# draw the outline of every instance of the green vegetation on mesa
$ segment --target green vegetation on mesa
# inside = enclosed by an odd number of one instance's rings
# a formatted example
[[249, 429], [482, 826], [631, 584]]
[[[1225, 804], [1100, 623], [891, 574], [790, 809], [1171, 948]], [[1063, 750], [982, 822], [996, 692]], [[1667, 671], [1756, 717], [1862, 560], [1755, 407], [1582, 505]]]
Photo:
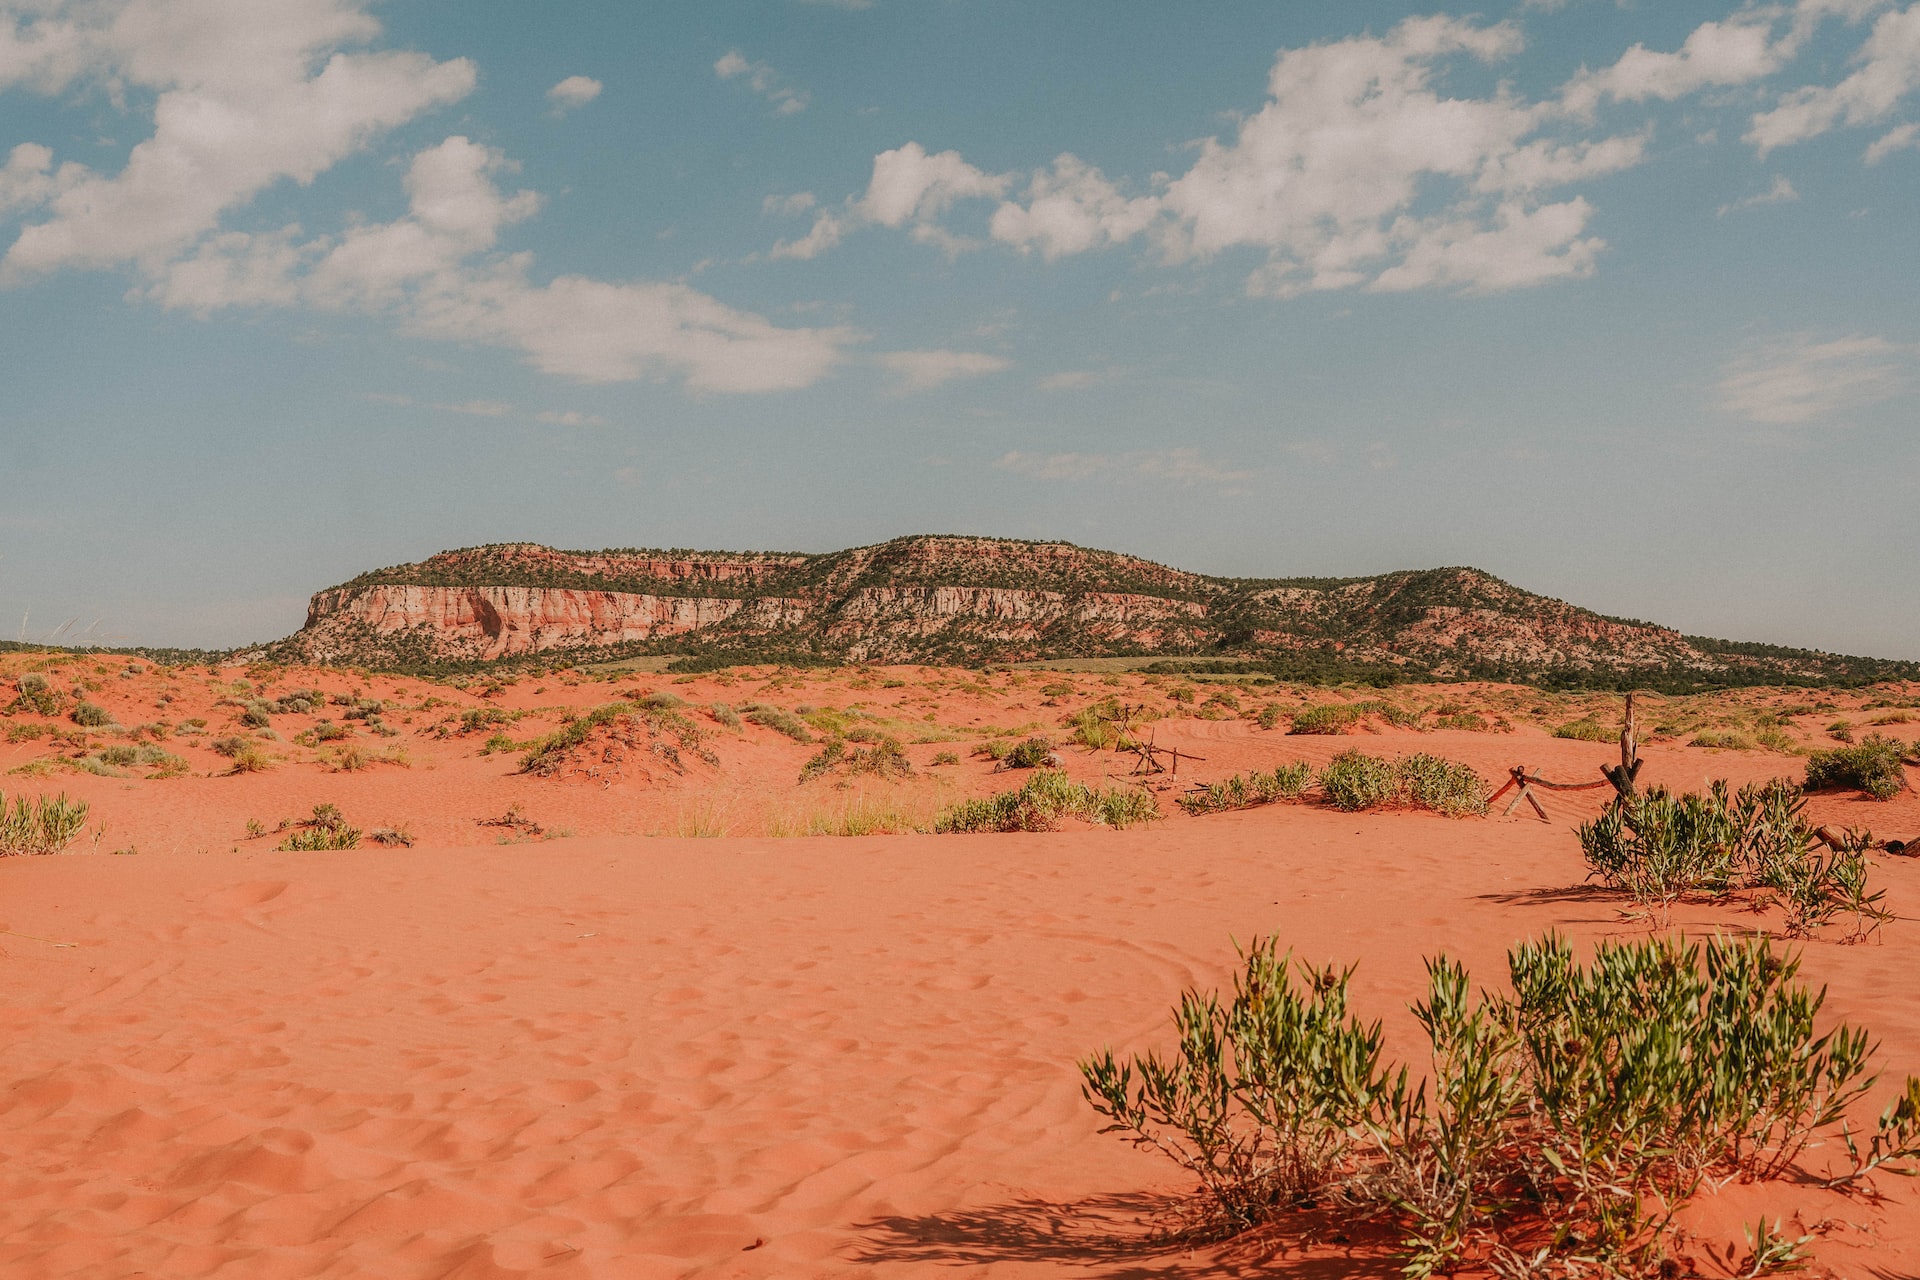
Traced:
[[[1920, 664], [1692, 637], [1640, 621], [1612, 618], [1525, 591], [1472, 567], [1435, 568], [1360, 577], [1225, 578], [1192, 573], [1127, 555], [1064, 543], [931, 534], [828, 553], [620, 549], [568, 552], [525, 543], [466, 548], [363, 574], [315, 597], [315, 616], [304, 631], [256, 652], [271, 659], [301, 662], [322, 651], [328, 661], [414, 674], [450, 674], [488, 667], [669, 658], [680, 673], [751, 663], [820, 666], [856, 660], [970, 666], [1046, 660], [1129, 659], [1165, 672], [1260, 672], [1288, 682], [1390, 684], [1450, 679], [1503, 681], [1566, 689], [1648, 689], [1673, 693], [1752, 685], [1851, 686], [1920, 676]], [[675, 635], [483, 660], [430, 625], [379, 631], [344, 608], [364, 592], [390, 585], [438, 589], [535, 588], [770, 603]], [[936, 608], [932, 591], [1025, 593], [1025, 599], [947, 602]]]

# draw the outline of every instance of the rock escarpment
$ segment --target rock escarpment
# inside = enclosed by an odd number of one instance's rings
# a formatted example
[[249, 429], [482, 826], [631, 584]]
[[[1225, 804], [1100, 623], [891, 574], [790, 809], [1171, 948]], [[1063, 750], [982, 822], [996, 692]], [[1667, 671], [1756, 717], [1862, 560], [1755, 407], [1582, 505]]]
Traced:
[[1346, 579], [1228, 579], [1195, 574], [1129, 556], [1058, 543], [967, 537], [913, 537], [822, 555], [622, 550], [574, 553], [526, 543], [470, 548], [367, 574], [314, 596], [302, 631], [267, 650], [277, 658], [419, 670], [562, 652], [585, 660], [662, 652], [716, 661], [797, 660], [981, 663], [1051, 658], [1143, 655], [1261, 662], [1282, 673], [1506, 678], [1592, 684], [1809, 682], [1912, 677], [1920, 666], [1700, 639], [1648, 623], [1612, 619], [1513, 586], [1476, 569], [1446, 568]]

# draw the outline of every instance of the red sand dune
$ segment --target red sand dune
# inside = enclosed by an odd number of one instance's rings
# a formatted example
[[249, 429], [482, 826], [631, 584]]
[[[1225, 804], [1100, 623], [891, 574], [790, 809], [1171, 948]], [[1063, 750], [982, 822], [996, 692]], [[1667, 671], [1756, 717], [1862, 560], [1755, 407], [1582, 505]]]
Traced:
[[[1427, 955], [1446, 949], [1493, 983], [1510, 943], [1557, 927], [1583, 944], [1648, 928], [1589, 891], [1570, 823], [1599, 810], [1599, 792], [1549, 797], [1556, 820], [1341, 813], [1295, 804], [1196, 819], [1179, 813], [1148, 829], [993, 836], [645, 838], [688, 800], [731, 786], [741, 813], [792, 781], [809, 749], [755, 730], [672, 796], [512, 776], [510, 761], [416, 737], [413, 767], [337, 775], [294, 759], [265, 774], [146, 782], [70, 775], [6, 782], [91, 796], [112, 828], [97, 852], [0, 862], [0, 1274], [12, 1277], [564, 1277], [918, 1275], [1232, 1276], [1258, 1272], [1392, 1277], [1398, 1265], [1376, 1246], [1323, 1244], [1296, 1258], [1284, 1233], [1207, 1249], [1167, 1249], [1142, 1227], [1182, 1184], [1171, 1168], [1103, 1134], [1080, 1094], [1075, 1058], [1098, 1046], [1165, 1044], [1167, 1009], [1183, 986], [1224, 984], [1237, 939], [1276, 933], [1309, 960], [1357, 961], [1356, 1006], [1387, 1018], [1394, 1053], [1418, 1061], [1418, 1031], [1406, 1010]], [[1729, 1188], [1693, 1213], [1699, 1256], [1741, 1245], [1740, 1222], [1796, 1214], [1831, 1275], [1920, 1276], [1920, 1187], [1883, 1177], [1879, 1201], [1781, 1184]], [[1901, 916], [1868, 945], [1806, 944], [1806, 975], [1831, 985], [1829, 1012], [1873, 1027], [1887, 1076], [1920, 1070], [1920, 862], [1885, 857], [1876, 870]], [[1227, 721], [1180, 720], [1159, 729], [1207, 758], [1205, 776], [1341, 750], [1436, 751], [1496, 774], [1522, 759], [1557, 777], [1589, 777], [1611, 749], [1522, 730], [1303, 739]], [[366, 824], [412, 820], [421, 846], [313, 854], [236, 838], [246, 815], [292, 815], [323, 799]], [[1793, 771], [1786, 756], [1652, 745], [1647, 777], [1684, 785]], [[1818, 798], [1820, 819], [1920, 834], [1920, 799]], [[501, 846], [472, 821], [515, 800], [577, 838]], [[939, 701], [940, 723], [1009, 714], [1006, 688]], [[1724, 907], [1682, 906], [1674, 923], [1696, 933], [1768, 922]], [[976, 760], [938, 798], [1008, 786]], [[1096, 779], [1114, 763], [1072, 752], [1072, 771]]]

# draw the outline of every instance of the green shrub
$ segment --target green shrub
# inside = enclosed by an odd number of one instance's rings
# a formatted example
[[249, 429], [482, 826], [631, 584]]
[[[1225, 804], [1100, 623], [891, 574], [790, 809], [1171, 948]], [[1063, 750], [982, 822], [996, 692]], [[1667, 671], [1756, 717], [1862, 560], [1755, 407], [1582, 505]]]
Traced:
[[1755, 748], [1755, 741], [1749, 737], [1735, 730], [1704, 730], [1693, 738], [1690, 745], [1715, 749], [1750, 750]]
[[1034, 736], [1010, 747], [999, 760], [1001, 767], [1008, 769], [1038, 768], [1046, 765], [1053, 759], [1053, 745], [1046, 737]]
[[1485, 813], [1489, 790], [1484, 780], [1469, 766], [1420, 752], [1392, 762], [1353, 749], [1337, 754], [1320, 773], [1319, 783], [1327, 803], [1340, 810], [1357, 811], [1383, 807], [1423, 808], [1454, 817]]
[[1910, 750], [1904, 743], [1882, 735], [1870, 734], [1858, 744], [1813, 752], [1806, 763], [1806, 790], [1857, 789], [1878, 800], [1889, 800], [1907, 785], [1902, 768], [1903, 760]]
[[930, 763], [934, 766], [942, 766], [955, 765], [960, 762], [960, 758], [954, 751], [944, 750], [935, 754]]
[[17, 696], [3, 711], [8, 716], [24, 712], [50, 717], [58, 714], [63, 704], [62, 694], [52, 688], [45, 675], [38, 673], [27, 673], [20, 676], [17, 683]]
[[912, 766], [897, 740], [887, 737], [871, 748], [862, 747], [849, 751], [846, 740], [837, 737], [828, 740], [817, 754], [804, 763], [799, 780], [804, 783], [840, 770], [848, 775], [871, 774], [879, 777], [911, 775]]
[[362, 834], [360, 830], [347, 824], [340, 809], [332, 803], [321, 803], [313, 807], [310, 818], [282, 840], [277, 848], [284, 851], [323, 851], [344, 850], [357, 848]]
[[1328, 803], [1339, 809], [1353, 811], [1375, 808], [1385, 804], [1393, 797], [1396, 787], [1395, 770], [1388, 761], [1354, 750], [1348, 750], [1336, 755], [1322, 771], [1319, 780]]
[[740, 731], [743, 723], [741, 718], [729, 704], [715, 702], [709, 708], [709, 714], [714, 721], [731, 730]]
[[100, 728], [109, 726], [114, 723], [112, 715], [104, 708], [91, 702], [83, 700], [76, 705], [70, 716], [73, 722], [84, 727]]
[[1330, 704], [1305, 708], [1293, 713], [1289, 733], [1299, 735], [1338, 735], [1346, 733], [1348, 729], [1362, 717], [1351, 705]]
[[1611, 742], [1617, 740], [1620, 731], [1603, 725], [1591, 717], [1583, 717], [1557, 726], [1553, 731], [1553, 736], [1557, 738], [1594, 742]]
[[1429, 993], [1413, 1010], [1431, 1045], [1427, 1084], [1410, 1090], [1411, 1070], [1382, 1061], [1380, 1022], [1363, 1022], [1348, 1009], [1349, 970], [1294, 966], [1271, 939], [1254, 941], [1228, 1000], [1188, 990], [1173, 1011], [1176, 1048], [1121, 1060], [1109, 1049], [1082, 1059], [1083, 1093], [1111, 1131], [1172, 1159], [1198, 1181], [1203, 1205], [1219, 1228], [1261, 1227], [1299, 1204], [1338, 1205], [1347, 1217], [1384, 1217], [1402, 1230], [1403, 1274], [1418, 1278], [1463, 1267], [1502, 1274], [1623, 1276], [1660, 1275], [1675, 1216], [1707, 1178], [1781, 1179], [1810, 1145], [1840, 1129], [1854, 1163], [1845, 1183], [1883, 1167], [1911, 1173], [1920, 1157], [1920, 1081], [1910, 1077], [1863, 1147], [1845, 1128], [1845, 1112], [1871, 1088], [1865, 1030], [1818, 1027], [1824, 994], [1798, 982], [1798, 957], [1775, 953], [1765, 940], [1602, 942], [1590, 964], [1577, 964], [1567, 943], [1552, 935], [1509, 951], [1510, 995], [1488, 992], [1473, 1000], [1465, 967], [1444, 957], [1428, 961]]
[[1469, 766], [1423, 753], [1418, 753], [1397, 762], [1395, 770], [1397, 788], [1407, 805], [1456, 817], [1486, 813], [1489, 790], [1484, 780]]
[[255, 700], [246, 704], [239, 718], [239, 722], [243, 727], [255, 729], [268, 728], [271, 723], [272, 706], [264, 701]]
[[31, 801], [26, 796], [16, 796], [10, 805], [0, 794], [0, 856], [44, 855], [57, 853], [72, 843], [84, 830], [90, 807], [85, 800], [69, 801], [65, 793], [52, 797], [42, 795]]
[[1189, 794], [1178, 797], [1176, 801], [1181, 808], [1194, 815], [1242, 809], [1300, 797], [1312, 779], [1312, 766], [1304, 760], [1281, 765], [1271, 773], [1256, 772], [1234, 776]]
[[1442, 729], [1476, 732], [1486, 732], [1489, 726], [1485, 718], [1476, 713], [1462, 711], [1441, 715], [1435, 720], [1435, 728]]
[[1255, 720], [1259, 727], [1264, 730], [1270, 730], [1277, 727], [1283, 714], [1280, 708], [1272, 703], [1260, 708]]
[[595, 732], [602, 732], [630, 746], [653, 745], [663, 737], [672, 739], [673, 743], [659, 743], [659, 755], [678, 766], [678, 750], [686, 750], [711, 764], [717, 760], [704, 745], [705, 735], [694, 723], [676, 710], [624, 702], [603, 705], [534, 742], [522, 756], [521, 772], [550, 777], [562, 769]]
[[962, 802], [937, 815], [934, 830], [941, 833], [964, 833], [1054, 830], [1060, 818], [1069, 817], [1118, 828], [1157, 819], [1161, 816], [1150, 793], [1125, 789], [1094, 789], [1071, 781], [1063, 771], [1041, 769], [1018, 790]]
[[791, 712], [767, 704], [748, 704], [743, 709], [745, 718], [748, 722], [770, 728], [800, 743], [810, 743], [815, 739], [806, 724]]
[[249, 739], [236, 735], [219, 738], [213, 741], [209, 745], [216, 753], [229, 758], [234, 757], [251, 745]]

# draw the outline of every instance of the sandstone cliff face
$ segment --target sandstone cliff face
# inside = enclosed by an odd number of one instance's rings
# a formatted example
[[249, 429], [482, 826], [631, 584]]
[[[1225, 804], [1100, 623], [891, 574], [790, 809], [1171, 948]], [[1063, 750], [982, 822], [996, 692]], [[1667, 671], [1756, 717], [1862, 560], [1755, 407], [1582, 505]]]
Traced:
[[305, 628], [269, 650], [277, 656], [326, 662], [419, 667], [554, 652], [652, 652], [822, 656], [864, 661], [1005, 662], [1050, 657], [1142, 654], [1269, 658], [1305, 653], [1435, 674], [1502, 673], [1756, 672], [1756, 677], [1818, 678], [1837, 664], [1872, 662], [1797, 651], [1746, 652], [1724, 644], [1707, 651], [1668, 628], [1611, 619], [1519, 589], [1472, 568], [1426, 570], [1354, 579], [1238, 580], [1206, 577], [1136, 558], [1063, 544], [968, 537], [916, 537], [824, 555], [679, 551], [567, 551], [521, 543], [464, 549], [369, 574], [313, 596]]
[[350, 660], [353, 648], [366, 637], [414, 633], [451, 658], [487, 660], [524, 653], [625, 643], [687, 633], [745, 613], [762, 626], [790, 625], [807, 611], [802, 602], [770, 599], [709, 598], [515, 586], [441, 587], [395, 585], [332, 589], [313, 596], [304, 630], [312, 657], [319, 661]]

